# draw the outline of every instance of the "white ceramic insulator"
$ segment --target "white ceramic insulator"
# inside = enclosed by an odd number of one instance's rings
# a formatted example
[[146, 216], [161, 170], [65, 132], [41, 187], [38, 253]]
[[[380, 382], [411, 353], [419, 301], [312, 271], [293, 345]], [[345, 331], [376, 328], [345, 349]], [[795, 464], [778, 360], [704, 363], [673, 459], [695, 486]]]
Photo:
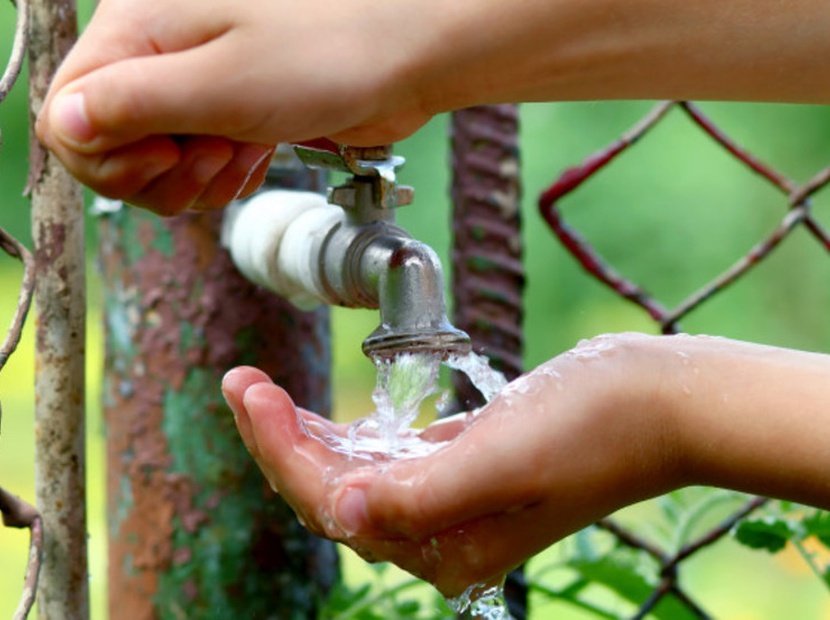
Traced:
[[250, 280], [281, 295], [302, 309], [310, 309], [325, 300], [316, 271], [320, 258], [314, 254], [319, 250], [321, 235], [324, 236], [345, 217], [342, 208], [327, 203], [325, 197], [317, 193], [291, 190], [270, 190], [228, 207], [223, 224], [222, 243], [228, 249], [237, 268]]

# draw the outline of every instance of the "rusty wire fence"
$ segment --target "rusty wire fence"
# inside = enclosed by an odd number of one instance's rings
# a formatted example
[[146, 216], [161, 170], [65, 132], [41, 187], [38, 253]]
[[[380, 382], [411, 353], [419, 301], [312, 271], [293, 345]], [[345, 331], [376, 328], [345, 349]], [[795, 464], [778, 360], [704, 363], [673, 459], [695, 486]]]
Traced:
[[[21, 528], [30, 530], [30, 544], [26, 571], [23, 580], [22, 591], [12, 620], [20, 620], [27, 617], [35, 601], [43, 549], [43, 529], [41, 517], [35, 508], [9, 490], [4, 489], [0, 479], [0, 512], [4, 526], [14, 528]], [[35, 284], [35, 268], [34, 257], [25, 246], [0, 226], [0, 248], [8, 258], [21, 262], [23, 267], [20, 287], [12, 320], [0, 345], [0, 372], [17, 347], [31, 305]], [[16, 0], [17, 14], [15, 32], [11, 52], [0, 82], [0, 105], [5, 100], [21, 73], [28, 44], [29, 30], [29, 0]], [[0, 401], [0, 425], [4, 412]], [[7, 298], [4, 291], [3, 299], [15, 298], [13, 294]], [[2, 138], [0, 134], [0, 147], [2, 147]]]
[[[830, 167], [819, 170], [807, 182], [799, 183], [738, 144], [694, 103], [681, 101], [667, 101], [659, 103], [617, 139], [568, 169], [539, 197], [538, 206], [541, 215], [558, 241], [590, 276], [622, 298], [640, 307], [663, 334], [671, 334], [681, 332], [680, 322], [761, 265], [797, 230], [802, 230], [826, 252], [830, 252], [830, 235], [813, 215], [814, 196], [830, 183]], [[728, 268], [674, 305], [667, 304], [636, 281], [625, 276], [604, 258], [590, 239], [568, 223], [560, 203], [568, 196], [596, 178], [610, 165], [636, 147], [644, 136], [662, 123], [669, 114], [682, 114], [711, 140], [780, 195], [781, 213], [777, 225]], [[677, 549], [657, 544], [641, 531], [611, 518], [597, 524], [598, 529], [611, 536], [616, 546], [635, 550], [650, 559], [654, 569], [648, 594], [635, 604], [636, 610], [630, 618], [670, 617], [711, 618], [696, 593], [687, 591], [681, 582], [684, 565], [701, 551], [732, 536], [740, 524], [770, 504], [766, 498], [754, 497], [741, 500], [742, 505], [715, 525], [687, 540]], [[828, 568], [800, 549], [819, 579], [830, 585]], [[785, 546], [787, 536], [786, 531], [775, 544], [758, 543], [757, 548], [776, 550]], [[826, 522], [826, 515], [814, 514], [811, 519]], [[657, 613], [660, 603], [670, 604]], [[577, 589], [586, 586], [584, 582], [573, 587]], [[770, 528], [765, 534], [777, 536]], [[593, 608], [594, 612], [602, 615], [601, 609]], [[620, 617], [610, 612], [607, 617]]]

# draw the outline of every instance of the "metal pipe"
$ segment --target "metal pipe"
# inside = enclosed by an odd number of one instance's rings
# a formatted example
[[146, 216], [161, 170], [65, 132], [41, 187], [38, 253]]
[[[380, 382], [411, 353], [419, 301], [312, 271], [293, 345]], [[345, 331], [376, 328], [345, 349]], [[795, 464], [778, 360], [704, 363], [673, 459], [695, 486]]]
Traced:
[[[334, 544], [306, 533], [285, 503], [273, 493], [245, 449], [218, 388], [222, 374], [236, 364], [255, 364], [291, 393], [298, 405], [326, 414], [330, 407], [328, 308], [305, 314], [244, 279], [219, 246], [220, 213], [189, 214], [166, 220], [136, 209], [120, 208], [102, 214], [99, 238], [104, 281], [107, 342], [104, 394], [108, 446], [109, 564], [110, 618], [314, 618], [339, 572]], [[269, 183], [313, 189], [320, 175], [283, 161], [269, 176]]]
[[[29, 188], [32, 204], [32, 223], [37, 277], [36, 292], [36, 394], [35, 415], [36, 501], [43, 518], [44, 556], [38, 595], [38, 616], [43, 619], [83, 620], [89, 617], [89, 587], [87, 565], [86, 491], [85, 468], [85, 254], [82, 189], [57, 159], [43, 148], [32, 133], [31, 143]], [[52, 76], [75, 40], [77, 31], [75, 2], [69, 0], [39, 0], [32, 2], [29, 53], [30, 114], [33, 120], [41, 108]]]
[[434, 251], [394, 224], [390, 210], [373, 208], [371, 182], [356, 177], [347, 187], [330, 193], [349, 204], [349, 210], [329, 204], [319, 195], [302, 192], [272, 191], [235, 204], [227, 212], [223, 229], [223, 241], [240, 271], [253, 281], [287, 298], [300, 307], [309, 308], [318, 303], [380, 310], [380, 326], [363, 341], [363, 350], [370, 358], [387, 358], [403, 352], [430, 351], [445, 356], [469, 351], [469, 339], [465, 333], [452, 326], [447, 317], [442, 266]]
[[[522, 331], [523, 315], [522, 297], [525, 279], [522, 258], [520, 195], [520, 166], [518, 136], [518, 111], [515, 105], [503, 104], [470, 108], [453, 113], [451, 126], [453, 174], [452, 192], [454, 207], [453, 287], [456, 324], [470, 333], [476, 349], [486, 353], [491, 364], [511, 380], [522, 373], [523, 335]], [[528, 587], [521, 568], [508, 574], [505, 585], [505, 596], [512, 618], [523, 620], [528, 616]], [[465, 375], [455, 372], [453, 378], [457, 405], [454, 410], [469, 409], [483, 405], [483, 399]]]

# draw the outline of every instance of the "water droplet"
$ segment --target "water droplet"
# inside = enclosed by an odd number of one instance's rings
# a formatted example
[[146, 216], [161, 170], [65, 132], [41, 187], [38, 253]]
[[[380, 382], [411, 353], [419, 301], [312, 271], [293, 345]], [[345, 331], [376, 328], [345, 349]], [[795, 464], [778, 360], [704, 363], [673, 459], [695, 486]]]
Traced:
[[572, 357], [579, 361], [592, 361], [609, 355], [615, 352], [616, 346], [616, 337], [613, 335], [600, 335], [588, 340], [584, 339], [578, 342], [577, 346], [562, 355]]
[[500, 585], [490, 587], [480, 584], [471, 585], [461, 596], [447, 599], [447, 603], [451, 610], [457, 613], [463, 618], [490, 620], [510, 620], [511, 618], [504, 598], [503, 589]]

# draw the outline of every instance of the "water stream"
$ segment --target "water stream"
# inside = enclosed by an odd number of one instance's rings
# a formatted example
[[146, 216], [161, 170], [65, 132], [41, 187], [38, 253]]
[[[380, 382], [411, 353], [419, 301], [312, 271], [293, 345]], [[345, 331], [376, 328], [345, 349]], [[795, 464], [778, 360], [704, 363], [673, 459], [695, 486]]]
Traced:
[[[418, 416], [422, 403], [438, 389], [439, 370], [442, 363], [451, 368], [465, 373], [488, 403], [507, 383], [503, 375], [490, 367], [485, 357], [472, 353], [462, 356], [453, 356], [444, 361], [435, 354], [412, 353], [400, 355], [391, 361], [377, 361], [378, 379], [373, 395], [376, 411], [351, 425], [346, 445], [339, 445], [338, 449], [347, 450], [350, 455], [363, 459], [381, 460], [424, 456], [444, 445], [422, 440], [409, 428]], [[503, 595], [502, 587], [473, 584], [459, 597], [447, 600], [449, 607], [464, 618], [488, 620], [511, 620]], [[446, 401], [445, 397], [438, 400], [439, 415]]]

